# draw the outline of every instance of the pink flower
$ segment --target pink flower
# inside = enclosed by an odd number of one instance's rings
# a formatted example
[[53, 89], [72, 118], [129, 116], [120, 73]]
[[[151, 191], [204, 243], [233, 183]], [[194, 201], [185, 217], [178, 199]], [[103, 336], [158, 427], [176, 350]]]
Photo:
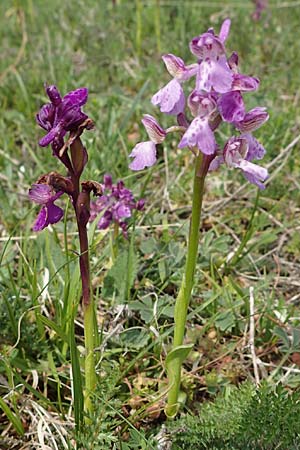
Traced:
[[34, 184], [29, 191], [29, 198], [33, 201], [39, 204], [43, 205], [39, 213], [33, 228], [34, 231], [41, 231], [50, 224], [57, 223], [63, 217], [64, 213], [62, 209], [54, 204], [55, 200], [57, 200], [64, 192], [59, 192], [55, 193], [49, 185], [45, 184]]

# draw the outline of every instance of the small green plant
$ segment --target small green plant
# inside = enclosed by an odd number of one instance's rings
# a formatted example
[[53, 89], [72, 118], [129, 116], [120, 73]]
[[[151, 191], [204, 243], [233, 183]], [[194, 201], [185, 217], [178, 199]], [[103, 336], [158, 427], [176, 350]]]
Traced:
[[221, 395], [212, 403], [205, 403], [195, 415], [189, 414], [172, 424], [172, 431], [174, 450], [206, 449], [215, 450], [273, 450], [277, 449], [290, 450], [300, 448], [300, 398], [297, 392], [289, 393], [282, 385], [274, 386], [264, 383], [257, 389], [251, 383], [245, 383], [239, 388], [231, 388], [228, 395]]

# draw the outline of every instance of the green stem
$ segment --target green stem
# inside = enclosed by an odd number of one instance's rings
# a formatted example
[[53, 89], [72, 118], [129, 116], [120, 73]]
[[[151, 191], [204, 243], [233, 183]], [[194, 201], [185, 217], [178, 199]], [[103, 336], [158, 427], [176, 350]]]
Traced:
[[[84, 403], [84, 408], [85, 412], [91, 414], [93, 411], [93, 406], [91, 396], [95, 389], [96, 383], [95, 361], [94, 356], [94, 341], [95, 343], [94, 326], [95, 321], [94, 318], [94, 303], [91, 295], [91, 300], [89, 304], [84, 304], [84, 326], [85, 348], [86, 355], [85, 356], [85, 380]], [[89, 418], [87, 418], [85, 422], [89, 423]]]
[[185, 271], [175, 305], [174, 323], [175, 323], [173, 347], [167, 357], [166, 361], [169, 381], [168, 399], [166, 409], [166, 415], [169, 417], [174, 417], [178, 409], [178, 397], [180, 385], [181, 373], [181, 366], [189, 351], [189, 346], [183, 346], [187, 314], [194, 281], [194, 275], [198, 252], [198, 248], [200, 229], [200, 224], [204, 187], [204, 183], [209, 161], [200, 151], [196, 159], [193, 192], [192, 213], [190, 225], [187, 255]]
[[141, 0], [136, 0], [136, 46], [137, 56], [139, 60], [141, 56], [141, 50], [142, 30], [142, 4]]
[[155, 27], [156, 41], [156, 45], [158, 54], [162, 53], [161, 52], [161, 38], [160, 19], [160, 0], [156, 0], [155, 5]]
[[119, 234], [119, 225], [116, 221], [114, 224], [113, 231], [114, 232], [110, 233], [110, 242], [111, 258], [113, 265], [118, 255], [118, 242], [117, 242]]

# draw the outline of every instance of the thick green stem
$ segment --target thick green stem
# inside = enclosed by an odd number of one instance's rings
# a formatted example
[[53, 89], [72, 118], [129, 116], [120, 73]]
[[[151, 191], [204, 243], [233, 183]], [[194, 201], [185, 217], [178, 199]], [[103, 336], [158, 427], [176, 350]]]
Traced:
[[194, 280], [194, 275], [198, 252], [201, 213], [205, 178], [208, 166], [208, 160], [200, 151], [196, 158], [193, 192], [192, 213], [190, 225], [186, 264], [185, 271], [175, 305], [175, 310], [174, 319], [175, 325], [173, 347], [167, 357], [166, 361], [169, 383], [168, 399], [166, 409], [166, 415], [169, 417], [174, 417], [178, 409], [178, 397], [180, 385], [182, 363], [189, 351], [190, 347], [183, 345], [188, 308], [192, 291]]

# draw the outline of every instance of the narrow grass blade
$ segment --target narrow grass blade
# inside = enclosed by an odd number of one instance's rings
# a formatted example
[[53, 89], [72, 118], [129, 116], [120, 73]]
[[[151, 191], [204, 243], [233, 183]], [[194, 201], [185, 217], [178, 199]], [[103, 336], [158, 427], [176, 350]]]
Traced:
[[16, 414], [12, 412], [12, 411], [2, 398], [0, 396], [0, 406], [15, 429], [18, 433], [19, 435], [23, 436], [24, 434], [24, 429], [20, 419]]

